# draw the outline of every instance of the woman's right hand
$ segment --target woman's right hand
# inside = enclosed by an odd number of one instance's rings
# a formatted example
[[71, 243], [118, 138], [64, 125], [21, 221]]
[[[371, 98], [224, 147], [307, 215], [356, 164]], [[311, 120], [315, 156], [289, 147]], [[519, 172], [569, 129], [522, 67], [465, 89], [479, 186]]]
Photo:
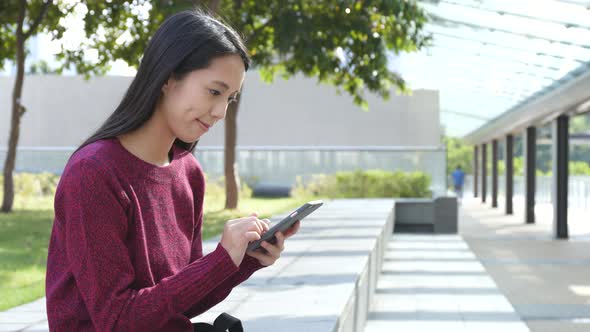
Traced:
[[268, 223], [267, 221], [258, 219], [257, 214], [253, 213], [251, 216], [232, 220], [230, 220], [225, 224], [220, 243], [230, 256], [236, 266], [240, 266], [245, 254], [248, 244], [253, 241], [260, 239], [261, 235], [269, 229]]

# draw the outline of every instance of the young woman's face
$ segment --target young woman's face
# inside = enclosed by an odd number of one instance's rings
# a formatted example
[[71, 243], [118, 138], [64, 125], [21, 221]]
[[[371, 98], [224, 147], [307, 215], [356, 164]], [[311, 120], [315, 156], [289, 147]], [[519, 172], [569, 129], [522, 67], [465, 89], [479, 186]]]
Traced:
[[245, 67], [241, 58], [237, 55], [226, 55], [213, 59], [207, 68], [196, 70], [188, 74], [181, 80], [169, 79], [162, 89], [163, 93], [159, 109], [167, 127], [173, 136], [185, 142], [195, 142], [204, 134], [218, 121], [224, 118], [229, 104], [234, 101], [240, 90], [245, 77]]

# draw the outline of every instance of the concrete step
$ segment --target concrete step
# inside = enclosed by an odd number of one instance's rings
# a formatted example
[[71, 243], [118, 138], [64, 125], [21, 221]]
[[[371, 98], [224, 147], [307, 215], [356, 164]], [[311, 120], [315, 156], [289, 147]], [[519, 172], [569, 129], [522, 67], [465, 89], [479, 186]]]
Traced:
[[384, 258], [383, 268], [378, 281], [364, 332], [402, 331], [407, 332], [439, 331], [510, 332], [529, 332], [528, 328], [478, 260], [460, 235], [407, 235], [395, 234], [390, 238]]

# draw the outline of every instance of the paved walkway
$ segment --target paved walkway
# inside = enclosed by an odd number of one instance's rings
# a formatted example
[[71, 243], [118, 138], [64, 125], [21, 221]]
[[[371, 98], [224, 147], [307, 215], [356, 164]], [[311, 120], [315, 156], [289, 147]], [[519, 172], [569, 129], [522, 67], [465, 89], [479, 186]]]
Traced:
[[590, 211], [569, 209], [570, 240], [555, 240], [552, 236], [552, 206], [540, 204], [536, 206], [537, 223], [533, 225], [524, 224], [522, 205], [518, 203], [514, 216], [504, 216], [503, 208], [493, 209], [473, 199], [464, 203], [461, 218], [461, 233], [465, 240], [518, 313], [521, 318], [533, 332], [586, 332], [590, 330]]
[[403, 235], [395, 234], [390, 241], [383, 268], [365, 331], [370, 332], [386, 331], [425, 332], [429, 331], [525, 332], [529, 331], [518, 315], [461, 236], [455, 235]]
[[504, 216], [502, 205], [496, 210], [475, 199], [466, 199], [461, 207], [460, 218], [460, 236], [393, 236], [391, 242], [366, 331], [490, 331], [575, 332], [590, 331], [590, 218], [587, 211], [570, 210], [570, 239], [566, 241], [552, 239], [552, 211], [550, 206], [540, 204], [536, 207], [537, 223], [533, 225], [524, 224], [522, 205], [516, 204], [515, 216]]
[[38, 300], [0, 313], [0, 332], [8, 331], [45, 332], [49, 330], [46, 317], [45, 298], [42, 298]]

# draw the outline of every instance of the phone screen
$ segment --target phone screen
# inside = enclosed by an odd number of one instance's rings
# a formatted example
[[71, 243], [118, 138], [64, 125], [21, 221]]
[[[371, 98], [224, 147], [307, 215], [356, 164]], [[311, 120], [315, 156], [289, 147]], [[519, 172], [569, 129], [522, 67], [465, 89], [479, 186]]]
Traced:
[[319, 200], [311, 201], [306, 203], [291, 213], [286, 217], [282, 220], [274, 225], [266, 232], [262, 234], [261, 239], [250, 243], [247, 250], [252, 251], [262, 247], [260, 245], [264, 240], [273, 244], [276, 239], [275, 234], [280, 231], [283, 232], [290, 228], [294, 224], [298, 221], [303, 219], [323, 205], [323, 201]]

